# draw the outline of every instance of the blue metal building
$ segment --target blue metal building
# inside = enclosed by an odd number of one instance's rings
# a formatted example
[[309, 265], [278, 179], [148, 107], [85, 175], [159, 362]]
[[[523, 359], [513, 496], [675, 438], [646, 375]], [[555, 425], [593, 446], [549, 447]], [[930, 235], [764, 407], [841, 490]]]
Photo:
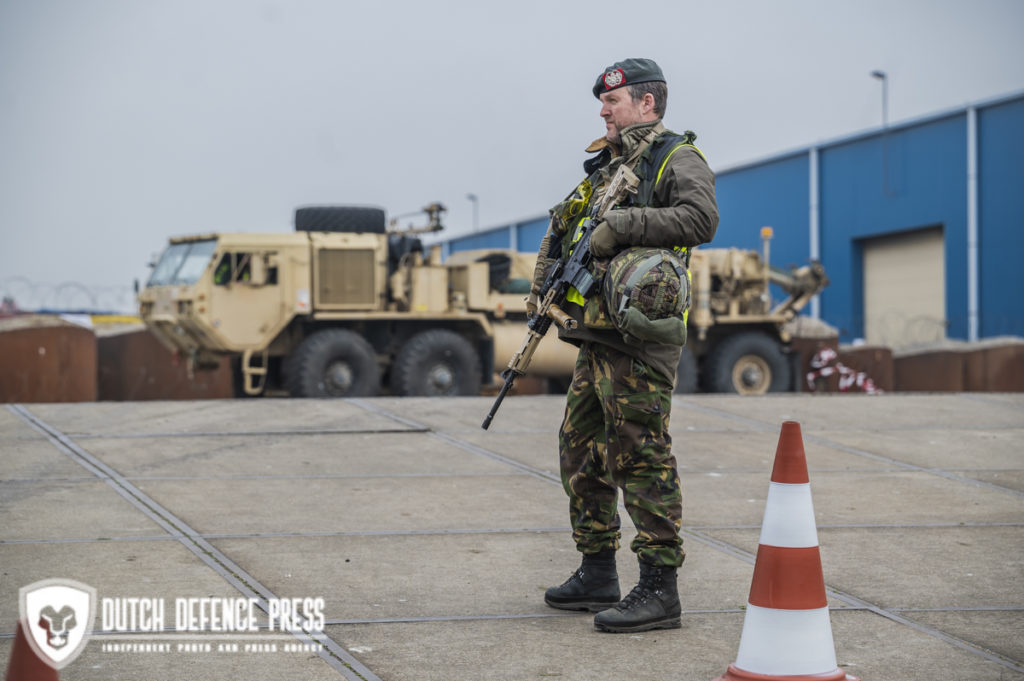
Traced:
[[[859, 338], [898, 346], [943, 337], [968, 340], [1004, 335], [1024, 336], [1024, 267], [1018, 261], [1024, 251], [1024, 92], [1002, 98], [813, 146], [741, 166], [716, 171], [721, 222], [713, 246], [760, 249], [760, 227], [774, 227], [770, 258], [775, 265], [803, 264], [815, 258], [823, 263], [832, 281], [810, 312], [839, 329], [843, 342]], [[536, 252], [547, 225], [546, 214], [530, 219], [447, 241], [443, 245], [447, 252], [475, 248], [510, 248]]]

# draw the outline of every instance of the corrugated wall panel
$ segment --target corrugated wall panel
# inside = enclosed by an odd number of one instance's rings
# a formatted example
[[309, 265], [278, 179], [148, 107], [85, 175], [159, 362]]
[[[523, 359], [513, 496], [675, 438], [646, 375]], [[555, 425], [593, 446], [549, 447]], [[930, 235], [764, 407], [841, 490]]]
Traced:
[[978, 111], [979, 156], [979, 282], [980, 336], [1016, 335], [1024, 337], [1024, 303], [1020, 294], [1024, 289], [1024, 267], [1020, 266], [1024, 249], [1024, 136], [1024, 98]]
[[717, 233], [710, 247], [734, 247], [761, 251], [760, 230], [762, 226], [772, 226], [774, 231], [770, 255], [772, 263], [782, 266], [790, 264], [803, 265], [809, 261], [809, 161], [806, 153], [758, 165], [722, 173], [716, 177], [716, 197], [719, 205], [720, 223]]
[[[794, 156], [719, 174], [716, 178], [716, 197], [719, 206], [720, 222], [717, 232], [709, 248], [735, 247], [763, 252], [760, 230], [764, 226], [772, 226], [774, 235], [770, 245], [769, 261], [776, 266], [803, 265], [809, 263], [809, 156], [805, 153]], [[775, 301], [785, 298], [783, 291], [773, 284], [771, 294]]]
[[846, 341], [863, 336], [863, 266], [860, 240], [931, 226], [943, 226], [946, 242], [946, 310], [950, 325], [947, 335], [952, 338], [967, 338], [966, 264], [966, 115], [954, 116], [821, 149], [820, 159], [821, 253], [832, 284], [822, 293], [822, 318], [840, 329], [841, 338]]

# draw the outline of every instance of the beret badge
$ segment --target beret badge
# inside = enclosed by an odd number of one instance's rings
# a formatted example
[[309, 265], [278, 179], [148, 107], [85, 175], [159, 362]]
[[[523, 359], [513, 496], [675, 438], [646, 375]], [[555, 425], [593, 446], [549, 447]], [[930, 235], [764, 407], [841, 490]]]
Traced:
[[604, 73], [603, 79], [606, 89], [610, 90], [619, 87], [625, 80], [625, 74], [621, 68]]

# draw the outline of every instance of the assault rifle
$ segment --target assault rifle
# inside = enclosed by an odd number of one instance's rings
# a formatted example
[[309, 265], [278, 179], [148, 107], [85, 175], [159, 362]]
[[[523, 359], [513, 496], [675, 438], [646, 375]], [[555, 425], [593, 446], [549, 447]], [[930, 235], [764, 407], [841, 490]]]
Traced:
[[[589, 216], [583, 219], [573, 234], [565, 233], [562, 238], [574, 238], [572, 250], [567, 258], [558, 258], [552, 266], [538, 295], [539, 302], [536, 314], [530, 318], [527, 325], [528, 331], [521, 347], [514, 355], [501, 375], [505, 382], [481, 427], [487, 430], [506, 395], [512, 387], [516, 378], [525, 374], [532, 357], [553, 321], [566, 330], [577, 329], [577, 321], [562, 309], [570, 288], [574, 288], [586, 299], [599, 284], [591, 272], [589, 267], [593, 259], [590, 249], [590, 242], [593, 231], [609, 209], [623, 201], [627, 195], [636, 192], [640, 180], [624, 163], [614, 175], [602, 197], [595, 204]], [[561, 240], [553, 240], [546, 256], [550, 258], [556, 256], [562, 249]]]

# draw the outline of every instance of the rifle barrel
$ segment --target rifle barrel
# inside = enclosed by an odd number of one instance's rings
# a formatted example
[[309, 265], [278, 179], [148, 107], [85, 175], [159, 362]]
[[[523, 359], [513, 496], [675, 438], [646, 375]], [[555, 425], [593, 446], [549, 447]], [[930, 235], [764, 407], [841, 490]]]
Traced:
[[503, 400], [515, 381], [515, 373], [510, 370], [508, 376], [493, 405], [487, 416], [481, 425], [482, 429], [487, 430], [493, 419]]

